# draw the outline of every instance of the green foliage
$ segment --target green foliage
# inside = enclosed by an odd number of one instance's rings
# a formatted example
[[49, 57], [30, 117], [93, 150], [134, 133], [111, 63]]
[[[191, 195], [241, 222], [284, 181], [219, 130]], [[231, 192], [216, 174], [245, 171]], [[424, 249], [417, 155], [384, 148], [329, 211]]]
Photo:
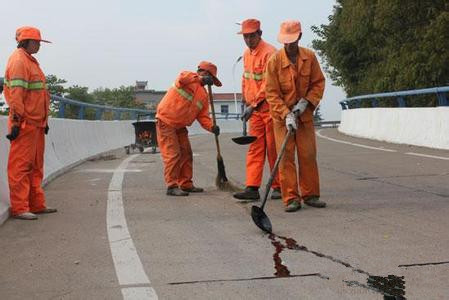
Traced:
[[[374, 93], [449, 85], [449, 1], [443, 0], [338, 0], [333, 13], [329, 18], [329, 24], [311, 28], [320, 38], [313, 41], [313, 46], [325, 60], [325, 69], [336, 83], [344, 88], [349, 96]], [[429, 105], [435, 103], [434, 99], [422, 99], [420, 104]]]
[[51, 74], [46, 76], [46, 82], [48, 91], [52, 94], [60, 96], [64, 95], [65, 89], [63, 85], [68, 82], [66, 80], [57, 78], [57, 76]]
[[[91, 93], [89, 93], [88, 87], [73, 85], [67, 88], [63, 86], [68, 82], [53, 75], [49, 75], [46, 77], [47, 83], [47, 87], [50, 93], [71, 99], [87, 103], [110, 106], [112, 107], [133, 108], [145, 109], [144, 103], [135, 102], [134, 91], [134, 87], [130, 86], [122, 86], [119, 88], [107, 89], [100, 88], [95, 90]], [[79, 111], [79, 107], [74, 105], [66, 105], [65, 112], [65, 116], [68, 118], [78, 118]], [[87, 108], [84, 113], [86, 119], [95, 119], [95, 109]], [[58, 105], [51, 105], [52, 116], [56, 116], [58, 112]], [[105, 119], [113, 119], [114, 117], [112, 113], [106, 111], [103, 115]]]

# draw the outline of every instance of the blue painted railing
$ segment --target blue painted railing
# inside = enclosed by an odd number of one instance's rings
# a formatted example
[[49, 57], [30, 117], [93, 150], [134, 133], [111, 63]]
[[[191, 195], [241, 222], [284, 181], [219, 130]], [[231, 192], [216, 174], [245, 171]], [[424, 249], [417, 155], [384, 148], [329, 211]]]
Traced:
[[[143, 114], [153, 116], [154, 119], [155, 114], [154, 110], [135, 109], [127, 108], [120, 108], [109, 106], [94, 104], [87, 103], [83, 102], [62, 97], [61, 96], [51, 95], [52, 102], [58, 106], [58, 118], [66, 118], [66, 107], [69, 105], [73, 107], [78, 107], [78, 112], [77, 119], [85, 119], [86, 109], [91, 109], [95, 110], [95, 119], [100, 120], [104, 119], [104, 112], [111, 112], [114, 120], [130, 119], [135, 120], [139, 114]], [[127, 117], [123, 118], [123, 114], [126, 114]]]
[[358, 96], [345, 99], [339, 102], [343, 110], [362, 107], [362, 101], [370, 101], [370, 107], [379, 107], [379, 99], [384, 98], [394, 98], [397, 103], [397, 107], [407, 107], [405, 97], [409, 96], [426, 95], [430, 95], [434, 94], [437, 98], [437, 106], [449, 106], [448, 96], [449, 90], [449, 86], [443, 87], [429, 88], [423, 89], [413, 90], [393, 92], [373, 94], [367, 95]]
[[[79, 107], [77, 119], [85, 119], [87, 109], [91, 109], [95, 110], [95, 120], [102, 120], [105, 112], [113, 112], [113, 120], [118, 120], [127, 119], [136, 120], [138, 115], [144, 115], [149, 116], [150, 119], [154, 119], [156, 111], [152, 110], [135, 109], [127, 108], [120, 108], [88, 103], [66, 98], [59, 96], [55, 95], [51, 95], [52, 102], [58, 106], [58, 118], [66, 118], [66, 108], [69, 104], [72, 107]], [[240, 119], [240, 114], [238, 113], [216, 113], [216, 119]], [[122, 118], [125, 113], [128, 118]]]

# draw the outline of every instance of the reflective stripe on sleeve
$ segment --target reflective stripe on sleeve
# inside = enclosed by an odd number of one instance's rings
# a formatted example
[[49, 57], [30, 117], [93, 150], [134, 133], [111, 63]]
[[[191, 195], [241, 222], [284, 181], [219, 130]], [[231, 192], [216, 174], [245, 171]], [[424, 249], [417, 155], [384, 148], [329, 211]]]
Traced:
[[193, 95], [190, 94], [183, 89], [181, 88], [177, 88], [174, 83], [173, 86], [173, 87], [182, 97], [191, 102], [193, 99]]
[[264, 73], [253, 73], [246, 71], [245, 71], [243, 75], [244, 78], [247, 79], [254, 79], [252, 80], [258, 81], [263, 80], [264, 76]]
[[46, 87], [44, 82], [42, 81], [29, 82], [25, 80], [21, 79], [16, 79], [8, 80], [4, 79], [4, 84], [9, 88], [21, 87], [25, 89], [32, 90], [38, 90], [45, 89]]

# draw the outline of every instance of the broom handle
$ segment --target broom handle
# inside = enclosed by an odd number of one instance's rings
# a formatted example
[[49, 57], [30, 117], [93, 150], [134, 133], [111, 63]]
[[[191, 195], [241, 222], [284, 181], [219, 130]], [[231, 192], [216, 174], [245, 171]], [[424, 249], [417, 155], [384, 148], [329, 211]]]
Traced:
[[[213, 100], [212, 90], [211, 85], [207, 85], [208, 91], [208, 96], [211, 109], [212, 115], [213, 126], [216, 126], [216, 121], [214, 105]], [[217, 151], [217, 157], [220, 158], [221, 158], [221, 154], [220, 147], [219, 143], [218, 136], [214, 134]]]

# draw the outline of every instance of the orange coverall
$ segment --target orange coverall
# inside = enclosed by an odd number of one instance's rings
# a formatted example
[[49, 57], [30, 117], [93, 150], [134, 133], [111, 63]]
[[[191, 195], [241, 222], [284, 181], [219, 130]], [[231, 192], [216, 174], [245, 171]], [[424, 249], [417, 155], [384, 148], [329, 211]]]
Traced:
[[38, 212], [46, 208], [44, 192], [41, 186], [43, 177], [45, 140], [44, 131], [47, 124], [50, 99], [49, 94], [46, 88], [45, 76], [39, 66], [37, 60], [23, 49], [19, 48], [15, 50], [8, 60], [4, 82], [4, 93], [6, 101], [10, 108], [8, 123], [9, 131], [12, 125], [20, 125], [20, 132], [17, 138], [11, 142], [8, 163], [8, 177], [10, 193], [11, 209], [12, 216], [27, 212]]
[[[272, 122], [269, 110], [269, 106], [265, 99], [265, 84], [266, 86], [265, 74], [267, 63], [269, 59], [276, 51], [274, 47], [261, 39], [254, 51], [247, 47], [243, 55], [244, 69], [242, 80], [242, 88], [243, 98], [247, 105], [255, 108], [249, 120], [250, 127], [249, 134], [257, 137], [256, 141], [250, 144], [247, 154], [246, 161], [246, 186], [260, 187], [262, 179], [266, 155], [271, 169], [272, 169], [276, 159], [276, 152]], [[272, 188], [280, 188], [277, 173], [272, 184]]]
[[[313, 123], [313, 112], [323, 96], [325, 80], [317, 59], [312, 51], [300, 46], [296, 64], [292, 64], [287, 56], [284, 48], [276, 52], [268, 63], [267, 72], [266, 94], [270, 107], [270, 112], [272, 117], [277, 150], [279, 151], [287, 131], [284, 119], [299, 99], [304, 98], [309, 101], [306, 111], [298, 118], [298, 128], [294, 134], [287, 143], [284, 156], [280, 163], [279, 170], [283, 201], [286, 206], [290, 200], [298, 200], [302, 197], [315, 196], [320, 196], [319, 177], [316, 156], [316, 141]], [[295, 147], [298, 157], [298, 170], [299, 176], [297, 176], [295, 161]], [[298, 179], [300, 190], [301, 194], [298, 193]]]
[[193, 175], [193, 159], [191, 147], [188, 137], [188, 131], [186, 127], [191, 125], [195, 119], [198, 120], [202, 127], [208, 131], [212, 130], [212, 121], [209, 115], [209, 108], [208, 95], [205, 89], [201, 84], [201, 80], [197, 73], [187, 71], [183, 71], [177, 78], [174, 84], [167, 92], [157, 107], [157, 112], [156, 116], [157, 120], [157, 134], [158, 144], [164, 164], [164, 175], [167, 188], [178, 187], [185, 189], [191, 188], [193, 185], [192, 179]]

